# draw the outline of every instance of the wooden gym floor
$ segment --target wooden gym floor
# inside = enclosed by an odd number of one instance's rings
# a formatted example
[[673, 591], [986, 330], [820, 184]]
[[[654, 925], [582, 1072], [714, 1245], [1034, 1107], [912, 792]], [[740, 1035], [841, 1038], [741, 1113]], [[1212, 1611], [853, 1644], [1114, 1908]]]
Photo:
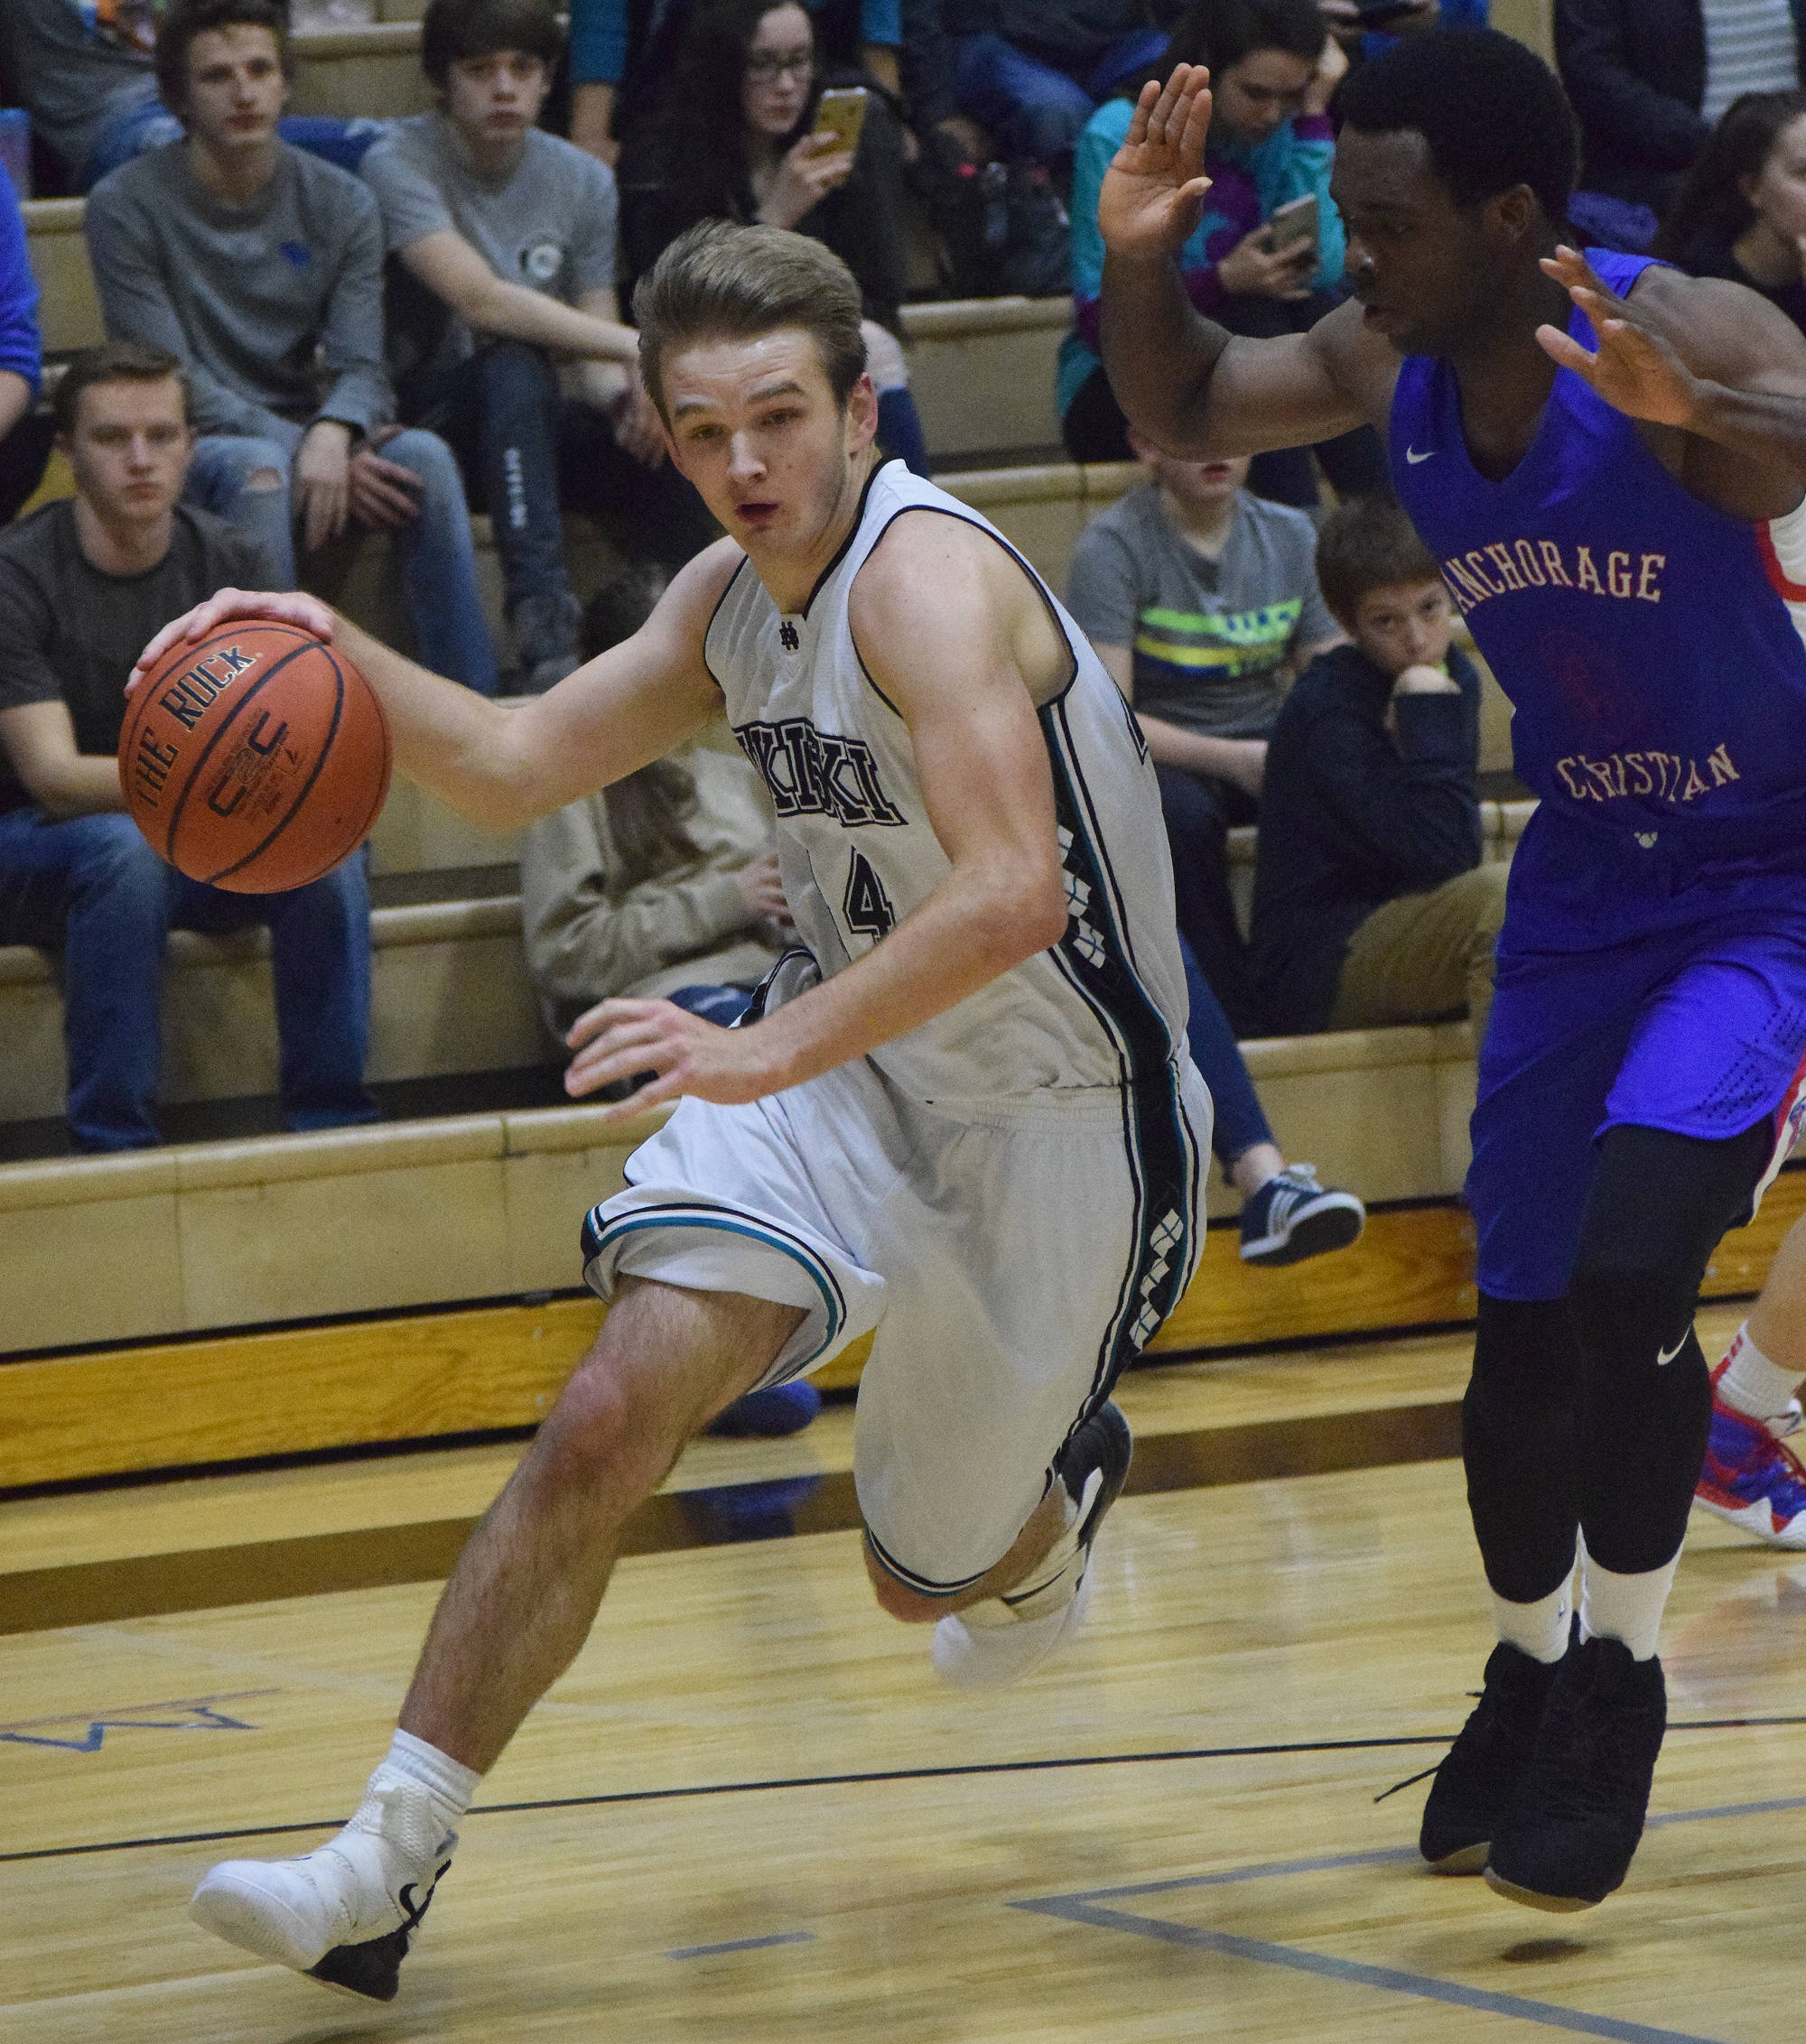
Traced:
[[[923, 1634], [890, 1624], [870, 1603], [852, 1529], [703, 1547], [681, 1532], [626, 1560], [591, 1643], [487, 1781], [391, 2009], [357, 2003], [230, 1951], [187, 1923], [188, 1890], [216, 1857], [303, 1851], [345, 1814], [386, 1737], [435, 1591], [410, 1581], [0, 1637], [0, 2038], [19, 2044], [349, 2044], [351, 2039], [792, 2042], [887, 2037], [896, 2044], [1165, 2039], [1503, 2039], [1559, 2032], [1643, 2043], [1783, 2044], [1798, 2025], [1798, 1928], [1806, 1902], [1806, 1565], [1697, 1517], [1663, 1637], [1671, 1718], [1646, 1841], [1624, 1891], [1591, 1913], [1542, 1917], [1421, 1870], [1412, 1850], [1421, 1787], [1376, 1798], [1434, 1762], [1465, 1713], [1488, 1646], [1479, 1575], [1446, 1430], [1466, 1343], [1435, 1337], [1316, 1357], [1135, 1372], [1122, 1389], [1159, 1486], [1122, 1500], [1100, 1547], [1100, 1590], [1081, 1640], [1018, 1689], [974, 1699], [936, 1686]], [[0, 1539], [42, 1578], [138, 1551], [287, 1570], [308, 1536], [420, 1524], [469, 1513], [517, 1451], [481, 1450], [0, 1506]], [[791, 1444], [704, 1444], [678, 1492], [740, 1481], [793, 1476], [831, 1496], [850, 1436], [844, 1412]], [[1312, 1416], [1371, 1463], [1301, 1447]], [[1240, 1481], [1261, 1459], [1330, 1472]], [[1739, 1317], [1720, 1306], [1701, 1315], [1708, 1349]], [[1390, 1445], [1369, 1422], [1400, 1415]]]

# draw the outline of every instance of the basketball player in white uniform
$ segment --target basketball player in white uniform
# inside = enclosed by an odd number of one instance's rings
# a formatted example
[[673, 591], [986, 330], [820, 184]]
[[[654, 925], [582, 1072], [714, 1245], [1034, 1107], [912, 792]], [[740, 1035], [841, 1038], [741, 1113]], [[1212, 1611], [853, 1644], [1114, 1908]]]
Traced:
[[607, 1000], [573, 1027], [571, 1092], [653, 1072], [624, 1112], [682, 1096], [669, 1124], [629, 1159], [627, 1188], [584, 1222], [585, 1278], [614, 1305], [600, 1336], [461, 1556], [435, 1615], [395, 1738], [349, 1826], [305, 1859], [216, 1866], [195, 1893], [196, 1919], [249, 1951], [385, 2000], [481, 1776], [588, 1635], [626, 1522], [693, 1435], [733, 1398], [817, 1368], [867, 1332], [876, 1335], [861, 1386], [854, 1461], [871, 1582], [885, 1610], [934, 1626], [934, 1664], [954, 1682], [1009, 1680], [1042, 1658], [1083, 1620], [1092, 1541], [1126, 1473], [1131, 1442], [1109, 1388], [1177, 1302], [1197, 1261], [1211, 1106], [1188, 1057], [1170, 873], [1154, 778], [1120, 693], [1059, 605], [989, 525], [876, 450], [853, 280], [819, 244], [776, 230], [715, 224], [670, 247], [636, 295], [646, 375], [676, 461], [731, 535], [680, 572], [643, 632], [525, 707], [508, 711], [416, 669], [307, 598], [222, 592], [146, 651], [239, 615], [276, 615], [332, 636], [383, 697], [404, 770], [492, 826], [545, 813], [658, 757], [723, 710], [773, 795], [785, 890], [805, 946], [779, 964], [743, 1024], [726, 1031], [662, 1001]]

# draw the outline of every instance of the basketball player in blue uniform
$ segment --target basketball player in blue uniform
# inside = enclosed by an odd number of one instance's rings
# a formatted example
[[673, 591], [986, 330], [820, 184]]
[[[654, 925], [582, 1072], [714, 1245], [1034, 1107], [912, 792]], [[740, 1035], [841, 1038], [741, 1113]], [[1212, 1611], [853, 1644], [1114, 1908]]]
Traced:
[[402, 770], [491, 825], [543, 814], [657, 757], [724, 713], [771, 792], [784, 890], [801, 939], [731, 1030], [662, 1001], [606, 1000], [573, 1026], [570, 1091], [656, 1073], [622, 1112], [681, 1101], [583, 1226], [584, 1276], [613, 1305], [600, 1337], [461, 1556], [437, 1610], [391, 1745], [350, 1824], [299, 1860], [223, 1863], [196, 1890], [196, 1919], [244, 1948], [371, 1999], [386, 1999], [482, 1775], [589, 1634], [629, 1515], [666, 1476], [685, 1442], [734, 1398], [813, 1370], [869, 1333], [853, 1454], [870, 1578], [886, 1612], [931, 1628], [935, 1668], [964, 1686], [1013, 1679], [1057, 1649], [1084, 1621], [1093, 1540], [1128, 1471], [1130, 1436], [1109, 1387], [1175, 1305], [1197, 1262], [1211, 1103], [1186, 1051], [1185, 983], [1157, 785], [1123, 698], [1073, 621], [993, 527], [877, 450], [857, 284], [820, 244], [775, 229], [713, 223], [674, 241], [635, 294], [644, 367], [676, 463], [730, 534], [680, 571], [642, 631], [526, 705], [507, 711], [423, 672], [306, 597], [222, 593], [164, 633], [144, 659], [232, 616], [276, 615], [332, 636], [382, 697]]
[[[1422, 1852], [1447, 1872], [1478, 1871], [1511, 1899], [1558, 1911], [1593, 1905], [1623, 1881], [1642, 1831], [1666, 1712], [1656, 1636], [1707, 1440], [1712, 1394], [1692, 1321], [1702, 1273], [1722, 1231], [1746, 1219], [1799, 1131], [1806, 993], [1806, 339], [1753, 292], [1561, 242], [1576, 156], [1572, 117], [1558, 83], [1531, 52], [1499, 33], [1426, 37], [1392, 51], [1349, 81], [1332, 190], [1346, 225], [1353, 298], [1303, 337], [1236, 339], [1192, 311], [1172, 260], [1198, 214], [1209, 93], [1196, 70], [1147, 90], [1103, 190], [1104, 358], [1131, 422], [1176, 455], [1221, 457], [1316, 442], [1367, 422], [1389, 434], [1394, 484], [1513, 706], [1515, 769], [1541, 799], [1513, 862], [1491, 1026], [1482, 1051], [1468, 1194], [1478, 1232], [1479, 1327], [1463, 1426], [1468, 1494], [1500, 1633], [1480, 1703], [1437, 1776], [1422, 1819]], [[1570, 1584], [1578, 1556], [1579, 1610], [1570, 1645]]]

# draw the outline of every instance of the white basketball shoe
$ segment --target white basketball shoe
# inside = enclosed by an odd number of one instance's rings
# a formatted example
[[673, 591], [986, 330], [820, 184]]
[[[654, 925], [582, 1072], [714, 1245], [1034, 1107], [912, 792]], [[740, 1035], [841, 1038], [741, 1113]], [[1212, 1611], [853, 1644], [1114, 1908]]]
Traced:
[[396, 1996], [400, 1965], [458, 1841], [436, 1817], [425, 1786], [385, 1763], [372, 1775], [357, 1814], [333, 1839], [304, 1857], [279, 1862], [228, 1861], [212, 1867], [195, 1891], [189, 1909], [193, 1920], [235, 1946], [352, 1994], [385, 2002]]

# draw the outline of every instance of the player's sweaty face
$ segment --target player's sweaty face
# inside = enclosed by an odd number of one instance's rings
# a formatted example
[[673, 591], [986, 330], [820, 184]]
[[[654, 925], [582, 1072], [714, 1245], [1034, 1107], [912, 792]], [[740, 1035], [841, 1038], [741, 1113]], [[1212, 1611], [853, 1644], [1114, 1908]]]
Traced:
[[1423, 136], [1415, 131], [1372, 132], [1345, 128], [1339, 140], [1330, 190], [1347, 232], [1345, 275], [1368, 320], [1402, 354], [1441, 354], [1457, 349], [1488, 316], [1503, 251], [1488, 238], [1484, 209], [1459, 207], [1435, 172]]
[[664, 398], [677, 468], [698, 489], [713, 516], [750, 553], [776, 557], [808, 554], [842, 506], [854, 459], [871, 442], [876, 404], [863, 378], [845, 407], [837, 404], [814, 338], [802, 329], [784, 328], [753, 339], [702, 342], [670, 353], [660, 368]]

